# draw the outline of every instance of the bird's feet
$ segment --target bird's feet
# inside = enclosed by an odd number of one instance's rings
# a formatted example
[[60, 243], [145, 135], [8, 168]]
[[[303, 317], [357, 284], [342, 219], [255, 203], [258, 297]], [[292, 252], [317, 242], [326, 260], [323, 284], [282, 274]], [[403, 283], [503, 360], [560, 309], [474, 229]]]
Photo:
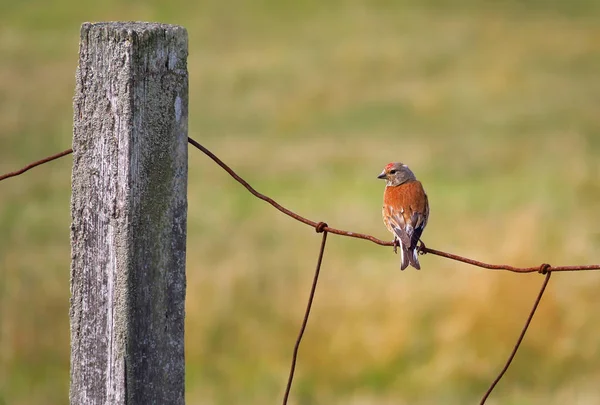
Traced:
[[393, 244], [393, 250], [395, 254], [397, 254], [397, 250], [400, 244], [399, 240], [398, 239], [394, 239]]
[[427, 253], [427, 249], [426, 246], [423, 241], [419, 240], [419, 244], [417, 248], [418, 252], [418, 254], [423, 255]]

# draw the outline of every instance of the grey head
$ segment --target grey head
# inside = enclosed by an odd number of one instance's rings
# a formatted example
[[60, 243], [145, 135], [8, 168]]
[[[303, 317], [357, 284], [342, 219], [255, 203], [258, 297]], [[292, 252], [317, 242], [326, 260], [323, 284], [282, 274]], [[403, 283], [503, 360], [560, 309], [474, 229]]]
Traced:
[[383, 171], [377, 177], [378, 179], [382, 179], [386, 180], [386, 186], [397, 186], [417, 179], [414, 174], [405, 164], [398, 162], [393, 162], [386, 165]]

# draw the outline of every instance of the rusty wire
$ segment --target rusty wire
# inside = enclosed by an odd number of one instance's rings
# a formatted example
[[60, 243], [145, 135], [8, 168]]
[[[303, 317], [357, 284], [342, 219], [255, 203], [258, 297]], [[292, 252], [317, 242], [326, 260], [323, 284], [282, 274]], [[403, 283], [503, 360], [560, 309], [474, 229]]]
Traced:
[[[540, 266], [532, 267], [517, 267], [506, 265], [500, 265], [490, 264], [449, 253], [433, 249], [428, 248], [421, 244], [420, 249], [422, 254], [430, 253], [435, 255], [479, 267], [492, 270], [504, 270], [517, 273], [532, 273], [540, 271]], [[600, 270], [600, 265], [580, 265], [576, 266], [551, 266], [547, 267], [546, 271], [558, 272], [573, 271]]]
[[[556, 271], [600, 270], [600, 265], [568, 266], [559, 266], [553, 267], [547, 264], [535, 267], [517, 267], [506, 265], [489, 264], [453, 254], [428, 248], [421, 242], [419, 249], [421, 254], [432, 254], [475, 266], [492, 270], [503, 270], [520, 273], [538, 272], [546, 274], [546, 278], [535, 303], [516, 343], [504, 367], [489, 387], [479, 405], [483, 405], [510, 365], [524, 337], [548, 283], [551, 272]], [[193, 139], [188, 138], [189, 142], [208, 156], [257, 198], [267, 202], [280, 211], [289, 216], [320, 231], [324, 231], [324, 239], [327, 232], [345, 236], [369, 240], [379, 245], [388, 246], [394, 246], [393, 242], [386, 242], [369, 235], [346, 231], [330, 227], [322, 222], [318, 223], [301, 216], [282, 206], [272, 199], [257, 191], [214, 154]], [[290, 373], [283, 400], [283, 405], [287, 404], [294, 373], [297, 357], [297, 353], [308, 319], [320, 268], [320, 260], [319, 260], [308, 303], [301, 329], [295, 344]], [[319, 258], [321, 260], [323, 251], [322, 249]]]
[[531, 322], [543, 295], [550, 279], [552, 273], [547, 270], [550, 266], [547, 264], [542, 264], [538, 270], [541, 273], [546, 275], [543, 283], [537, 297], [516, 343], [511, 353], [504, 366], [498, 375], [494, 380], [480, 401], [480, 405], [483, 405], [495, 387], [504, 375], [508, 369], [517, 352]]
[[24, 173], [29, 170], [35, 167], [51, 161], [55, 160], [72, 153], [72, 149], [67, 149], [67, 150], [45, 158], [31, 163], [19, 170], [13, 171], [0, 176], [0, 181], [4, 180], [8, 178], [17, 176]]
[[[306, 218], [284, 207], [269, 197], [257, 191], [219, 158], [192, 138], [188, 138], [189, 143], [196, 147], [210, 158], [247, 189], [252, 194], [258, 198], [268, 203], [283, 213], [303, 223], [315, 228], [319, 225], [319, 223]], [[499, 265], [489, 264], [450, 253], [428, 248], [422, 243], [419, 248], [421, 254], [431, 254], [443, 257], [475, 266], [495, 270], [504, 270], [521, 273], [530, 273], [539, 271], [539, 266], [522, 268], [505, 265]], [[342, 230], [327, 226], [323, 229], [330, 233], [350, 237], [364, 239], [383, 246], [393, 246], [393, 241], [384, 241], [370, 235]], [[600, 265], [586, 265], [582, 266], [562, 266], [550, 267], [547, 271], [566, 271], [589, 270], [600, 270]]]
[[322, 240], [318, 257], [315, 271], [307, 305], [299, 333], [295, 343], [289, 375], [283, 399], [283, 405], [287, 404], [288, 399], [293, 379], [299, 347], [307, 325], [315, 293], [319, 275], [328, 233], [325, 229], [328, 224], [322, 222], [317, 225], [316, 230], [317, 233], [323, 233]]
[[[316, 289], [327, 237], [327, 233], [367, 240], [382, 246], [395, 246], [392, 241], [384, 241], [370, 235], [342, 230], [330, 227], [325, 222], [316, 222], [306, 218], [284, 207], [271, 198], [257, 191], [219, 158], [192, 138], [188, 138], [188, 142], [205, 154], [256, 197], [268, 203], [281, 212], [298, 221], [315, 228], [316, 232], [322, 232], [323, 236], [315, 273], [306, 309], [300, 330], [294, 348], [292, 362], [284, 396], [283, 405], [287, 404], [293, 380], [299, 347], [307, 325]], [[484, 404], [495, 387], [505, 374], [513, 360], [531, 322], [544, 293], [552, 272], [559, 271], [577, 271], [600, 270], [600, 265], [558, 266], [551, 266], [547, 264], [533, 267], [516, 267], [508, 265], [489, 264], [461, 256], [426, 247], [422, 241], [419, 247], [419, 254], [431, 254], [479, 267], [492, 270], [502, 270], [519, 273], [529, 273], [538, 272], [546, 275], [545, 279], [532, 309], [507, 361], [482, 398], [480, 405]], [[0, 175], [0, 181], [22, 174], [35, 167], [72, 153], [72, 148], [32, 163], [19, 170]]]
[[[303, 223], [316, 228], [320, 223], [305, 218], [282, 206], [272, 199], [257, 191], [248, 183], [238, 175], [227, 165], [211, 152], [192, 138], [188, 138], [189, 143], [196, 147], [209, 157], [229, 174], [237, 181], [241, 184], [252, 194], [256, 197], [268, 203], [283, 213]], [[334, 234], [369, 240], [379, 245], [388, 246], [393, 246], [393, 243], [384, 241], [369, 235], [345, 231], [326, 226], [323, 230]]]

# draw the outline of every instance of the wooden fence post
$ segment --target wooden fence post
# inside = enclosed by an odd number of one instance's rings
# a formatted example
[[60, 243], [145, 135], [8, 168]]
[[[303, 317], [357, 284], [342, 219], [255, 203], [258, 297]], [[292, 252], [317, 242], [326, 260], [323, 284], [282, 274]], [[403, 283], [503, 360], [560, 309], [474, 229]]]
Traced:
[[71, 325], [71, 361], [70, 404], [184, 404], [184, 319], [187, 192], [187, 130], [188, 108], [187, 33], [183, 27], [162, 24], [111, 22], [82, 25], [74, 107], [71, 244], [72, 248], [70, 321]]

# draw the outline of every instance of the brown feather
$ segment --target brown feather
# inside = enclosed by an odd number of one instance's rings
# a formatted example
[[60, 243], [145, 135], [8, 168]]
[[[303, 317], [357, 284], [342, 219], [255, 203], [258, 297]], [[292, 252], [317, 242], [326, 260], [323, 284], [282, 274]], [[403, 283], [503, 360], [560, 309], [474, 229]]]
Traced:
[[[410, 249], [415, 247], [424, 228], [427, 222], [429, 212], [428, 199], [426, 194], [420, 182], [415, 180], [398, 186], [386, 186], [384, 193], [383, 218], [386, 226], [390, 232], [398, 236], [402, 243]], [[404, 232], [398, 233], [393, 229], [398, 227]]]

